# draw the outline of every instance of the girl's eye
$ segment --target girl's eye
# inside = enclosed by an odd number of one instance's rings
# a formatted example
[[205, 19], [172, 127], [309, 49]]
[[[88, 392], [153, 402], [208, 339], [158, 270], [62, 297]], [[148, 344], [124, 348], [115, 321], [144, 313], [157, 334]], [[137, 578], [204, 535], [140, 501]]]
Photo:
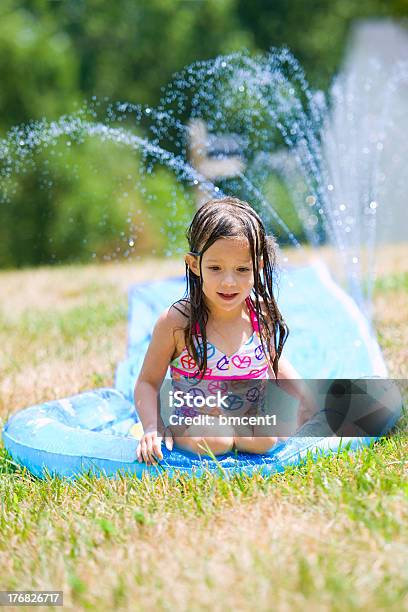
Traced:
[[[241, 267], [237, 269], [239, 273], [240, 272], [245, 273], [245, 272], [249, 272], [251, 270], [247, 267]], [[211, 270], [216, 271], [220, 270], [220, 266], [208, 266], [208, 269]]]

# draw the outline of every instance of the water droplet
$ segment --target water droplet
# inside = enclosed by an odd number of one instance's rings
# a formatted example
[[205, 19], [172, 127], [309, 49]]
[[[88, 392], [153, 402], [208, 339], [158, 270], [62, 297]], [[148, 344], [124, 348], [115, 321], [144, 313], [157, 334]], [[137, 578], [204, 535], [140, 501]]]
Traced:
[[378, 204], [376, 201], [371, 201], [369, 205], [370, 207], [370, 209], [375, 210], [377, 208]]
[[133, 239], [130, 239], [128, 242], [129, 246], [132, 247], [133, 247], [135, 243]]
[[358, 261], [358, 257], [354, 256], [352, 259], [353, 264], [357, 264], [359, 260]]
[[330, 183], [327, 187], [327, 188], [329, 191], [333, 191], [334, 190], [334, 186], [331, 184]]
[[339, 210], [342, 211], [346, 210], [346, 205], [342, 204], [339, 206]]

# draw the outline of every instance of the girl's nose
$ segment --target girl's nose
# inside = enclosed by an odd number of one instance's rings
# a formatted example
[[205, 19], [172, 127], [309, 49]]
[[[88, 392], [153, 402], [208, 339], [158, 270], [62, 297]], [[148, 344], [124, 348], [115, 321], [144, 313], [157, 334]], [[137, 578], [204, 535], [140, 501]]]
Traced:
[[235, 278], [233, 274], [228, 274], [224, 276], [222, 280], [222, 286], [230, 287], [235, 285]]

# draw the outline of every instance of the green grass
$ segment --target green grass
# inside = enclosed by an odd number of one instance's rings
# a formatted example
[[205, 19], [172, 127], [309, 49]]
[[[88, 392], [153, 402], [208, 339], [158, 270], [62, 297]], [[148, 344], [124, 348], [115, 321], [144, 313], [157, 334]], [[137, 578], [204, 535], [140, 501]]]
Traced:
[[40, 311], [28, 311], [19, 319], [18, 323], [11, 323], [5, 319], [1, 320], [2, 331], [9, 334], [23, 334], [28, 342], [34, 342], [43, 339], [45, 334], [65, 344], [72, 344], [78, 336], [87, 337], [95, 333], [100, 334], [117, 323], [126, 319], [127, 311], [126, 305], [122, 299], [119, 303], [101, 303], [97, 304], [90, 302], [84, 305], [75, 307], [63, 313], [56, 311], [51, 311], [44, 313]]
[[[271, 477], [237, 475], [229, 479], [209, 474], [200, 478], [162, 476], [158, 479], [125, 477], [114, 480], [85, 475], [72, 483], [57, 478], [38, 480], [14, 464], [4, 451], [0, 461], [2, 511], [0, 518], [0, 556], [7, 554], [11, 564], [1, 580], [7, 588], [27, 588], [27, 578], [33, 588], [63, 588], [71, 604], [86, 609], [113, 608], [119, 604], [131, 610], [133, 600], [147, 606], [149, 600], [160, 606], [166, 601], [169, 609], [177, 604], [178, 597], [169, 591], [174, 576], [166, 574], [166, 560], [173, 549], [183, 560], [177, 585], [183, 592], [184, 610], [194, 606], [182, 573], [198, 565], [203, 570], [221, 557], [241, 581], [232, 593], [224, 592], [229, 580], [209, 571], [207, 577], [192, 573], [189, 579], [208, 596], [221, 597], [224, 606], [256, 602], [258, 589], [267, 597], [285, 600], [295, 609], [324, 602], [328, 609], [401, 609], [407, 591], [404, 542], [407, 536], [407, 514], [406, 444], [403, 438], [393, 437], [358, 453], [343, 452]], [[45, 567], [55, 560], [61, 549], [63, 553], [62, 575]], [[131, 555], [127, 562], [113, 552], [127, 549]], [[231, 530], [236, 534], [232, 539], [217, 539], [217, 535], [228, 535]], [[185, 542], [174, 535], [174, 526], [184, 534]], [[199, 541], [196, 548], [189, 547], [194, 533]], [[53, 587], [47, 580], [54, 576]], [[371, 572], [376, 563], [378, 572]]]
[[[0, 444], [0, 589], [63, 589], [66, 607], [77, 610], [137, 610], [141, 609], [180, 610], [256, 609], [261, 610], [404, 610], [408, 605], [407, 544], [408, 540], [407, 417], [406, 413], [394, 434], [354, 454], [345, 450], [268, 477], [239, 475], [226, 479], [219, 473], [190, 478], [183, 475], [138, 478], [120, 475], [117, 480], [85, 474], [73, 482], [58, 478], [37, 479], [18, 465]], [[10, 343], [1, 381], [0, 426], [17, 406], [50, 399], [50, 383], [55, 394], [61, 395], [96, 384], [110, 384], [117, 360], [124, 356], [126, 339], [126, 297], [112, 287], [107, 294], [88, 285], [75, 305], [23, 308], [17, 317], [2, 315], [6, 324], [0, 335]], [[386, 344], [387, 355], [400, 367], [401, 338], [390, 334], [389, 310], [398, 294], [400, 301], [404, 285], [399, 276], [397, 281], [376, 281], [377, 303], [387, 305], [387, 314], [376, 311], [376, 324]], [[391, 313], [402, 327], [408, 317], [399, 300], [397, 311]], [[39, 356], [44, 344], [54, 347], [45, 355]], [[390, 373], [403, 377], [405, 370], [395, 370]]]
[[401, 272], [376, 279], [374, 286], [374, 292], [378, 294], [382, 294], [398, 290], [402, 290], [408, 292], [408, 272]]
[[[119, 326], [126, 325], [128, 308], [126, 296], [106, 292], [102, 297], [89, 294], [85, 291], [82, 297], [82, 303], [63, 310], [52, 308], [45, 310], [36, 308], [24, 310], [18, 319], [0, 311], [0, 340], [8, 349], [4, 356], [3, 375], [13, 371], [21, 371], [28, 364], [34, 366], [44, 361], [45, 356], [49, 361], [77, 350], [79, 343], [82, 356], [101, 346], [101, 338], [108, 336]], [[46, 355], [43, 347], [46, 346]]]

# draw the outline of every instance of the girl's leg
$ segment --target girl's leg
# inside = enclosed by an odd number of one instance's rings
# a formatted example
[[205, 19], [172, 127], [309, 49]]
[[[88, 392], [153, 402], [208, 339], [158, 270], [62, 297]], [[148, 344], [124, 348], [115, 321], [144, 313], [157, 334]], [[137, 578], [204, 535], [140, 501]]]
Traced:
[[[234, 446], [238, 451], [250, 453], [261, 454], [271, 451], [278, 442], [288, 438], [274, 435], [274, 430], [271, 425], [265, 424], [267, 425], [258, 425], [252, 426], [248, 425], [244, 426], [241, 425], [236, 428], [234, 439]], [[268, 412], [265, 408], [265, 399], [264, 397], [261, 403], [255, 412], [255, 416], [262, 417], [268, 414]]]
[[224, 454], [232, 450], [234, 445], [234, 429], [224, 425], [220, 426], [215, 425], [207, 426], [203, 425], [197, 426], [193, 425], [183, 429], [177, 428], [171, 428], [173, 435], [174, 443], [183, 450], [200, 455], [209, 455], [209, 451], [215, 455], [219, 455]]
[[251, 426], [241, 426], [236, 430], [234, 438], [234, 447], [239, 451], [243, 452], [261, 454], [269, 452], [277, 443], [278, 441], [287, 439], [280, 437], [271, 435], [271, 428], [263, 426]]
[[269, 452], [275, 446], [279, 439], [279, 438], [271, 436], [266, 436], [250, 435], [245, 437], [239, 436], [234, 436], [234, 446], [238, 451], [243, 452], [258, 454], [263, 454]]

